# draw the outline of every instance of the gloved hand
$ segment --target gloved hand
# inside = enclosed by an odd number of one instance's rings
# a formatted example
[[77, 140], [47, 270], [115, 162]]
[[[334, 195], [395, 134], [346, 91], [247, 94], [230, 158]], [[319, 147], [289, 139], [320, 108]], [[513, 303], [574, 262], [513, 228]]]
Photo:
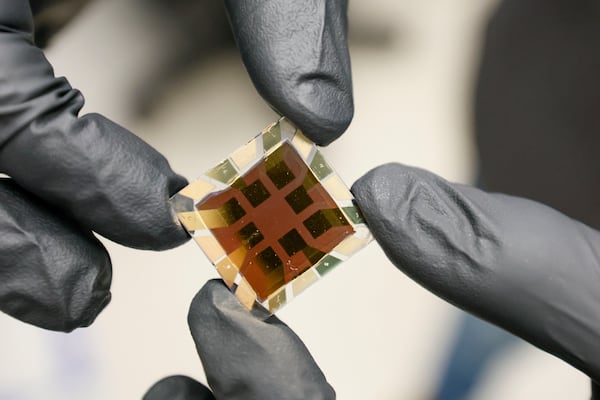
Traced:
[[[135, 248], [159, 250], [179, 245], [188, 238], [168, 208], [167, 198], [186, 184], [185, 179], [175, 174], [161, 155], [130, 132], [96, 113], [78, 117], [84, 98], [62, 78], [56, 78], [42, 51], [35, 43], [31, 8], [26, 0], [0, 0], [0, 171], [13, 179], [0, 181], [0, 309], [24, 321], [49, 329], [67, 331], [90, 324], [110, 299], [111, 266], [108, 254], [91, 232], [96, 232], [118, 243]], [[259, 91], [274, 108], [291, 119], [312, 139], [321, 144], [328, 144], [345, 130], [353, 115], [349, 60], [346, 41], [346, 1], [268, 1], [226, 1], [237, 41], [248, 70]]]
[[335, 392], [329, 384], [304, 345], [291, 329], [276, 317], [258, 312], [249, 313], [219, 279], [208, 282], [195, 297], [189, 310], [188, 323], [199, 354], [206, 371], [208, 382], [213, 392], [198, 382], [186, 376], [171, 376], [156, 383], [144, 396], [144, 400], [282, 400], [322, 400], [335, 398]]
[[[600, 377], [600, 322], [596, 314], [600, 307], [600, 296], [597, 289], [600, 285], [600, 233], [539, 203], [505, 195], [487, 193], [472, 187], [450, 183], [430, 172], [397, 164], [389, 164], [371, 171], [355, 183], [352, 190], [372, 232], [392, 262], [400, 269], [428, 289], [454, 304], [506, 329], [570, 363], [596, 380]], [[274, 316], [267, 319], [251, 316], [220, 281], [211, 281], [197, 295], [190, 308], [189, 325], [214, 395], [205, 387], [187, 377], [173, 376], [159, 382], [145, 395], [144, 400], [185, 399], [309, 399], [334, 398], [335, 394], [296, 335]]]
[[559, 357], [590, 376], [595, 382], [600, 382], [600, 317], [600, 233], [541, 204], [521, 198], [489, 193], [468, 186], [450, 183], [430, 172], [397, 164], [388, 164], [372, 170], [354, 184], [352, 191], [374, 236], [392, 262], [402, 271], [429, 290], [453, 304], [509, 331], [546, 351]]

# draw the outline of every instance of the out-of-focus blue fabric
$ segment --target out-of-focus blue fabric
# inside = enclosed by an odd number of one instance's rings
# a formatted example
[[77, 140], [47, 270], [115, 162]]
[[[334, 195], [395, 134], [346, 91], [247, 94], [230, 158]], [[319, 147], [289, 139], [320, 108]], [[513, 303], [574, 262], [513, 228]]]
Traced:
[[458, 330], [449, 356], [443, 370], [441, 381], [434, 399], [439, 400], [462, 400], [467, 399], [480, 380], [487, 368], [497, 356], [511, 346], [522, 341], [518, 338], [497, 327], [466, 313], [461, 313]]

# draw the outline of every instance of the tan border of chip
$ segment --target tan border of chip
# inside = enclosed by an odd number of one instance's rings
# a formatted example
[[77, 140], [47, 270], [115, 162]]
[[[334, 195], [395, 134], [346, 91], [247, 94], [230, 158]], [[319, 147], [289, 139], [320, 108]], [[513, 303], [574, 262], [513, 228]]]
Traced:
[[248, 310], [252, 310], [252, 309], [257, 298], [256, 292], [252, 288], [248, 282], [244, 279], [242, 279], [235, 292], [236, 296], [239, 300]]
[[349, 257], [358, 250], [368, 244], [368, 241], [358, 238], [354, 235], [347, 237], [332, 250], [345, 256]]
[[257, 141], [253, 140], [237, 150], [233, 153], [232, 153], [230, 157], [234, 162], [240, 170], [245, 168], [249, 164], [257, 159]]
[[194, 236], [194, 239], [200, 246], [206, 254], [213, 264], [220, 258], [225, 254], [225, 252], [216, 239], [212, 236]]
[[209, 209], [207, 210], [198, 210], [197, 212], [199, 217], [204, 223], [207, 228], [211, 229], [229, 226], [222, 216], [218, 209]]
[[300, 132], [299, 129], [294, 126], [287, 118], [284, 117], [279, 119], [278, 123], [280, 128], [281, 140], [285, 140], [286, 139], [291, 138], [298, 132]]
[[180, 191], [179, 194], [190, 198], [196, 201], [200, 200], [202, 198], [212, 191], [216, 186], [201, 179], [198, 179], [191, 183]]
[[220, 262], [215, 265], [215, 267], [222, 278], [230, 288], [233, 284], [235, 279], [238, 274], [238, 267], [227, 258], [225, 258]]
[[177, 214], [179, 219], [184, 226], [188, 231], [193, 231], [197, 230], [206, 229], [206, 226], [196, 211], [188, 211], [186, 212], [182, 212]]
[[339, 200], [352, 200], [353, 196], [341, 179], [337, 174], [333, 174], [321, 182], [321, 183], [334, 199]]
[[292, 143], [293, 147], [297, 150], [302, 157], [308, 168], [310, 169], [310, 165], [306, 162], [307, 157], [309, 156], [310, 152], [315, 145], [307, 139], [300, 131], [297, 131], [293, 139], [292, 138]]
[[311, 268], [300, 275], [291, 281], [294, 296], [296, 296], [306, 289], [308, 287], [314, 283], [319, 280], [319, 276], [316, 273], [313, 268]]

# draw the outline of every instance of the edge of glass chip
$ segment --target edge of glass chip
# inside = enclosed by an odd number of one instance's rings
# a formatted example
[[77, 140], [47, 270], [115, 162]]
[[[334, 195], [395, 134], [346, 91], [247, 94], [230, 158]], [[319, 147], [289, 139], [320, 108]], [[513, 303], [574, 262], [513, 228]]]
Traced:
[[[354, 198], [341, 179], [325, 159], [315, 144], [305, 137], [301, 131], [293, 126], [284, 116], [259, 134], [172, 197], [170, 203], [180, 222], [185, 227], [217, 269], [222, 278], [246, 308], [251, 309], [258, 304], [272, 313], [278, 310], [341, 263], [374, 240], [354, 202]], [[196, 205], [210, 195], [227, 189], [230, 183], [247, 172], [284, 142], [288, 142], [298, 153], [321, 184], [325, 187], [354, 230], [354, 233], [348, 236], [318, 262], [300, 275], [280, 288], [265, 299], [261, 301], [244, 278], [231, 263], [226, 262], [226, 252], [213, 237], [201, 215], [196, 210]]]

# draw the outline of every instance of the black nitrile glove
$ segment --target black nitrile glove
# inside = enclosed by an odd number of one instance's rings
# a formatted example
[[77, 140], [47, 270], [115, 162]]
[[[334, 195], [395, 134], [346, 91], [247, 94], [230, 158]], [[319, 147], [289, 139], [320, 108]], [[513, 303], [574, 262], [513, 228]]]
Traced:
[[245, 65], [256, 88], [263, 97], [278, 113], [287, 117], [311, 140], [321, 146], [329, 144], [341, 135], [349, 125], [353, 116], [353, 105], [350, 63], [347, 42], [347, 0], [244, 0], [225, 0], [235, 37]]
[[[501, 194], [491, 194], [469, 186], [450, 183], [428, 171], [390, 163], [371, 171], [355, 183], [352, 190], [374, 236], [395, 265], [425, 287], [452, 303], [506, 329], [570, 363], [596, 380], [600, 377], [600, 320], [596, 317], [600, 306], [600, 233], [539, 203]], [[169, 377], [157, 383], [145, 396], [144, 400], [185, 399], [311, 399], [334, 398], [335, 394], [296, 335], [275, 317], [262, 321], [248, 313], [222, 283], [211, 281], [195, 298], [189, 313], [190, 327], [214, 394], [197, 382], [182, 376]]]
[[257, 312], [250, 314], [219, 279], [208, 282], [195, 297], [191, 305], [188, 317], [189, 326], [213, 393], [201, 384], [185, 376], [172, 376], [158, 382], [144, 395], [144, 400], [207, 400], [211, 399], [226, 400], [318, 400], [335, 399], [335, 393], [303, 343], [290, 328], [274, 316]]
[[542, 349], [561, 358], [599, 382], [600, 374], [600, 233], [541, 204], [521, 198], [489, 193], [468, 186], [450, 183], [430, 172], [397, 164], [388, 164], [372, 170], [354, 184], [352, 190], [374, 236], [392, 262], [406, 274], [429, 290], [455, 305], [519, 336]]
[[[176, 221], [167, 203], [168, 198], [186, 184], [186, 180], [173, 172], [164, 158], [147, 144], [120, 126], [97, 114], [78, 116], [84, 98], [62, 78], [56, 78], [50, 65], [35, 43], [32, 14], [28, 1], [0, 0], [0, 171], [13, 179], [0, 182], [0, 310], [43, 328], [67, 331], [90, 324], [110, 299], [110, 260], [105, 250], [93, 236], [92, 231], [121, 244], [135, 248], [159, 250], [174, 247], [187, 240], [187, 236]], [[349, 62], [346, 41], [346, 1], [253, 1], [227, 2], [235, 34], [248, 69], [259, 91], [275, 109], [285, 114], [319, 144], [329, 143], [345, 130], [353, 114]]]

